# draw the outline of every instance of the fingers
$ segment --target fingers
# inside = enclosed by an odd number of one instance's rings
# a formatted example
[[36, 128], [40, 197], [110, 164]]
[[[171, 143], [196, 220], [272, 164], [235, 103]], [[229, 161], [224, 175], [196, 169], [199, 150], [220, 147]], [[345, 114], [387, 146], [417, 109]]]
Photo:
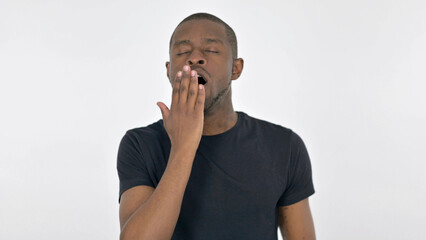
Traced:
[[172, 111], [177, 105], [181, 106], [186, 105], [190, 109], [195, 109], [197, 105], [201, 105], [197, 107], [203, 110], [204, 108], [204, 86], [199, 87], [198, 80], [198, 75], [196, 71], [190, 69], [188, 65], [183, 66], [183, 71], [179, 71], [176, 75], [174, 84], [173, 85], [172, 102], [171, 107]]
[[160, 109], [162, 114], [163, 120], [164, 121], [166, 121], [169, 115], [170, 111], [167, 106], [163, 103], [161, 102], [157, 102], [157, 105]]
[[172, 94], [172, 98], [171, 109], [173, 109], [175, 105], [177, 105], [179, 102], [179, 90], [182, 76], [182, 72], [180, 71], [176, 74], [173, 86]]
[[198, 94], [196, 100], [195, 107], [195, 111], [203, 113], [204, 112], [205, 96], [205, 90], [204, 85], [200, 84], [199, 85], [197, 81], [198, 87]]
[[187, 102], [187, 98], [189, 89], [189, 85], [191, 76], [190, 71], [190, 67], [187, 65], [186, 64], [183, 68], [183, 72], [180, 84], [179, 91], [179, 102], [180, 104], [184, 104]]
[[198, 90], [198, 76], [196, 71], [192, 70], [190, 76], [189, 90], [188, 91], [187, 102], [190, 107], [194, 107], [194, 106], [196, 102]]

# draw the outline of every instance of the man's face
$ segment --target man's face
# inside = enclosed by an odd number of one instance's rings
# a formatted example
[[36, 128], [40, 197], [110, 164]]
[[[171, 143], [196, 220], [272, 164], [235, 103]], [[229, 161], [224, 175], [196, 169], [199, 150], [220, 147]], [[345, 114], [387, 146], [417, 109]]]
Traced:
[[242, 59], [235, 60], [238, 66], [234, 66], [234, 61], [232, 55], [231, 46], [227, 38], [224, 26], [220, 24], [207, 20], [190, 20], [179, 25], [175, 31], [171, 42], [170, 51], [170, 62], [166, 62], [167, 71], [167, 75], [173, 87], [177, 72], [182, 71], [183, 65], [188, 65], [207, 81], [204, 85], [206, 93], [205, 108], [206, 113], [213, 107], [224, 99], [229, 92], [231, 80], [237, 79], [241, 73], [242, 67]]

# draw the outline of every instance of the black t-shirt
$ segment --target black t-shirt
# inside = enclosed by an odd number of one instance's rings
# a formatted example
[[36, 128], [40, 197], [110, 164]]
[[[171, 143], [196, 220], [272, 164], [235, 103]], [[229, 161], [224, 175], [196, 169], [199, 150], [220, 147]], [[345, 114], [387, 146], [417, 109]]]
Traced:
[[[261, 120], [253, 118], [242, 112], [238, 112], [238, 119], [236, 125], [224, 133], [212, 136], [202, 136], [194, 161], [190, 177], [185, 191], [180, 214], [172, 239], [177, 240], [198, 240], [237, 239], [276, 240], [278, 224], [278, 207], [293, 204], [306, 198], [314, 193], [310, 160], [305, 146], [301, 138], [290, 129]], [[135, 186], [142, 185], [157, 186], [166, 168], [171, 146], [168, 136], [163, 126], [164, 121], [160, 120], [146, 127], [137, 128], [127, 131], [120, 144], [118, 155], [117, 169], [120, 180], [120, 199], [123, 192]]]

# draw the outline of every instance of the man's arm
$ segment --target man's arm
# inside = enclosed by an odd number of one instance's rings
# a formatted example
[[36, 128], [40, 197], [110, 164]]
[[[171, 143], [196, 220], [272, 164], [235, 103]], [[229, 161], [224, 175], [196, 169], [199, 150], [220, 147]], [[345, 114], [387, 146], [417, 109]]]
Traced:
[[120, 216], [121, 232], [120, 239], [171, 239], [180, 211], [184, 193], [188, 182], [193, 162], [190, 156], [181, 156], [171, 155], [166, 169], [156, 189], [148, 186], [138, 186], [130, 189], [123, 193], [120, 204]]
[[120, 208], [121, 240], [153, 239], [160, 240], [171, 239], [180, 213], [183, 197], [190, 175], [195, 155], [202, 135], [204, 120], [204, 108], [205, 94], [203, 86], [198, 85], [197, 73], [186, 66], [183, 72], [178, 73], [173, 84], [172, 105], [170, 111], [164, 103], [158, 103], [162, 113], [164, 126], [170, 139], [171, 145], [171, 150], [167, 166], [163, 175], [159, 183], [155, 189], [145, 186], [140, 186], [132, 188], [124, 192], [121, 197]]
[[291, 205], [287, 206], [279, 207], [278, 214], [279, 225], [282, 236], [284, 240], [316, 240], [314, 226], [312, 215], [310, 210], [308, 198], [303, 200]]

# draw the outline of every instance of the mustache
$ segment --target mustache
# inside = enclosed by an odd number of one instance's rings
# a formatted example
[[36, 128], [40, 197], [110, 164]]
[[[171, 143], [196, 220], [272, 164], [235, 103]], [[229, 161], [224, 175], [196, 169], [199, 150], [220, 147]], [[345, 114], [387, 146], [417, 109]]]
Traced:
[[[210, 73], [203, 68], [201, 67], [194, 67], [196, 68], [191, 68], [191, 70], [193, 70], [197, 71], [197, 73], [203, 77], [204, 79], [206, 75], [210, 80], [211, 75], [210, 77]], [[202, 71], [199, 71], [200, 70]]]

